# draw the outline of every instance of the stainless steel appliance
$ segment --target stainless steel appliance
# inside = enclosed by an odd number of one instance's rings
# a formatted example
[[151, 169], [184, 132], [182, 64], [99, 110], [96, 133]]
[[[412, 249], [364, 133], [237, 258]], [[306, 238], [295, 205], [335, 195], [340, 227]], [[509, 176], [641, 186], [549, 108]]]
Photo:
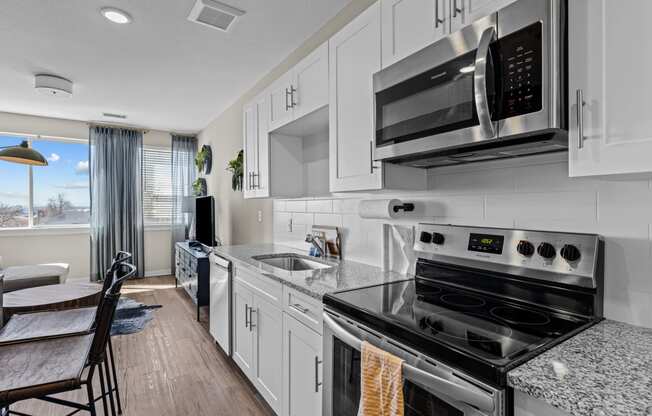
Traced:
[[230, 261], [215, 254], [211, 253], [209, 257], [210, 263], [210, 273], [209, 296], [210, 302], [209, 325], [209, 332], [224, 352], [231, 356], [231, 296], [232, 264]]
[[419, 224], [414, 248], [419, 254], [414, 279], [329, 294], [324, 297], [324, 377], [323, 404], [324, 416], [357, 416], [360, 394], [360, 343], [365, 340], [403, 359], [405, 415], [435, 414], [441, 416], [506, 416], [512, 414], [513, 402], [512, 391], [505, 385], [508, 371], [602, 319], [603, 244], [598, 235], [426, 224]]
[[375, 159], [405, 165], [425, 168], [564, 150], [568, 147], [566, 105], [566, 19], [565, 0], [520, 0], [440, 40], [374, 75], [375, 123]]

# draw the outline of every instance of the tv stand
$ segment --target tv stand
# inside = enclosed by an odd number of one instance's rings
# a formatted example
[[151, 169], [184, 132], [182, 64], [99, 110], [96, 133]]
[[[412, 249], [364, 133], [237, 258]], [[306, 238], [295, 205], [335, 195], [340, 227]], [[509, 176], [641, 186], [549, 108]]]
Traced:
[[177, 242], [175, 245], [175, 285], [183, 287], [197, 307], [197, 321], [200, 321], [200, 307], [209, 305], [209, 261], [208, 254], [201, 250], [191, 246], [192, 242]]

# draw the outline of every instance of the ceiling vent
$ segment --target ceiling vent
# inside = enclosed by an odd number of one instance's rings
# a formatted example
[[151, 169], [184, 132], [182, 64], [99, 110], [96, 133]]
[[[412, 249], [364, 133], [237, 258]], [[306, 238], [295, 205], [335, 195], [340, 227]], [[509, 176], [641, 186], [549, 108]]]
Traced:
[[126, 119], [127, 117], [126, 115], [122, 114], [110, 113], [104, 112], [103, 115], [103, 117], [112, 118], [122, 119]]
[[46, 95], [60, 97], [71, 97], [73, 90], [73, 83], [69, 80], [55, 75], [45, 74], [37, 74], [35, 77], [35, 86], [36, 90]]
[[237, 18], [245, 14], [245, 11], [236, 8], [214, 0], [197, 0], [188, 17], [188, 20], [216, 29], [218, 29], [225, 32], [229, 30]]

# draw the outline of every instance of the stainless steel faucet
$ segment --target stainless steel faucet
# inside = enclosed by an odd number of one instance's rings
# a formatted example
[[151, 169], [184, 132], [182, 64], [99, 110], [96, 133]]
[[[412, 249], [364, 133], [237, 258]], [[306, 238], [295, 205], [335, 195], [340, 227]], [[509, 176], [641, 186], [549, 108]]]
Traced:
[[342, 258], [341, 239], [341, 234], [338, 227], [331, 226], [313, 225], [312, 228], [312, 233], [307, 234], [305, 241], [312, 244], [317, 250], [320, 257], [330, 257], [340, 259]]

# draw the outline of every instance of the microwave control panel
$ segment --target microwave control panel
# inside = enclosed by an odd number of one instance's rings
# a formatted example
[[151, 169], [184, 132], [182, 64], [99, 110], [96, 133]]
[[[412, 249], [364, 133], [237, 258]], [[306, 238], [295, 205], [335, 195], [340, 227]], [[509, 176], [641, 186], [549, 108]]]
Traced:
[[538, 111], [542, 109], [542, 24], [538, 22], [501, 38], [492, 45], [492, 53], [499, 69], [498, 73], [501, 80], [501, 90], [498, 96], [498, 111], [494, 114], [497, 120], [508, 118]]

